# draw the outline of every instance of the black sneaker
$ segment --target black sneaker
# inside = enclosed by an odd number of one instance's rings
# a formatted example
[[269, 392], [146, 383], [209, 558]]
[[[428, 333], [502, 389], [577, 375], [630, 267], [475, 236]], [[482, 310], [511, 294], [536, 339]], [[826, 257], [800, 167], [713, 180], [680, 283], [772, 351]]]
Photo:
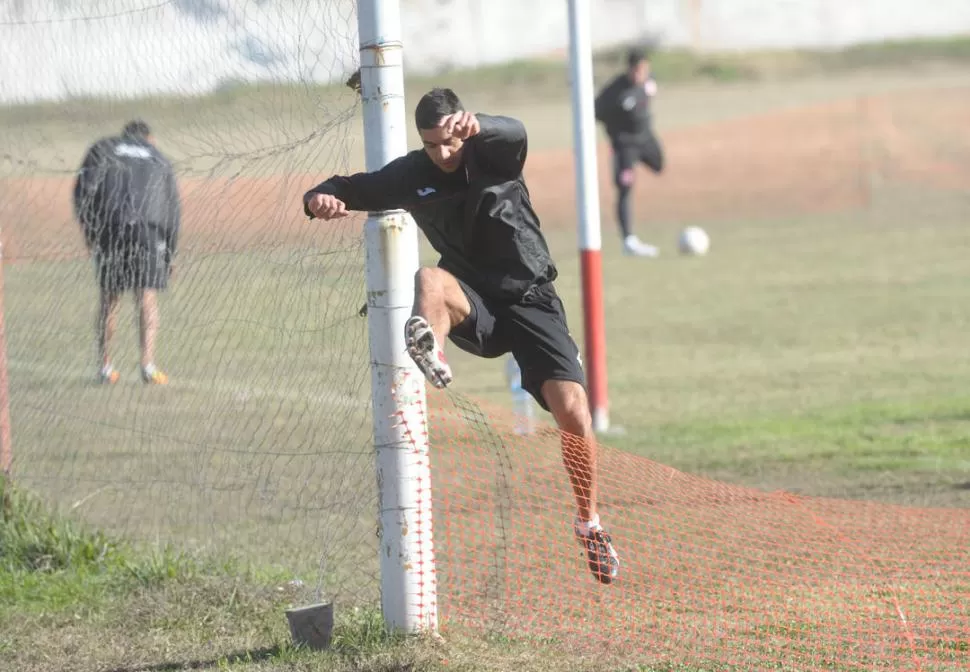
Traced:
[[588, 534], [583, 534], [576, 524], [573, 529], [577, 539], [583, 546], [586, 552], [589, 569], [597, 580], [605, 584], [610, 584], [617, 577], [620, 564], [617, 554], [612, 544], [611, 537], [603, 528], [598, 526], [589, 530]]

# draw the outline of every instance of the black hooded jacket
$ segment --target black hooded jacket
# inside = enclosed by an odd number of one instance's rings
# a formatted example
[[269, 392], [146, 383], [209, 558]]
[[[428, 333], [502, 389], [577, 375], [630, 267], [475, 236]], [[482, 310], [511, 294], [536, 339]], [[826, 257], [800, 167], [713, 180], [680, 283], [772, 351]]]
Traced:
[[374, 212], [400, 209], [407, 210], [440, 256], [439, 265], [483, 295], [512, 303], [522, 301], [538, 287], [556, 279], [557, 271], [540, 228], [540, 221], [533, 208], [523, 174], [527, 151], [527, 137], [524, 125], [518, 120], [507, 117], [477, 114], [481, 132], [465, 141], [461, 167], [453, 173], [446, 173], [437, 167], [423, 149], [412, 151], [374, 172], [332, 177], [306, 193], [304, 200], [306, 215], [313, 217], [306, 205], [314, 194], [330, 194], [343, 201], [349, 210]]

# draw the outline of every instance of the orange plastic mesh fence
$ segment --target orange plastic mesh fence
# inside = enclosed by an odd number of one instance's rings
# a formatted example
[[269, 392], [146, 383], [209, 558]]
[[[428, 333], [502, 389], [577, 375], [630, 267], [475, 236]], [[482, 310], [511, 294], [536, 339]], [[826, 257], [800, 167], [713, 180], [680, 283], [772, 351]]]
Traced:
[[527, 436], [515, 433], [513, 416], [454, 395], [434, 394], [429, 400], [427, 418], [430, 429], [437, 598], [442, 631], [457, 626], [518, 638], [538, 638], [574, 652], [618, 657], [626, 661], [737, 665], [746, 670], [781, 663], [785, 669], [966, 670], [970, 664], [970, 510], [906, 508], [869, 502], [813, 498], [734, 486], [682, 473], [644, 458], [599, 445], [599, 514], [621, 559], [620, 576], [610, 585], [599, 584], [588, 570], [583, 552], [573, 535], [574, 499], [562, 462], [560, 433], [544, 427]]
[[[281, 568], [338, 605], [377, 601], [379, 578], [367, 323], [357, 312], [366, 299], [361, 215], [323, 226], [304, 217], [300, 196], [327, 176], [362, 168], [360, 94], [342, 85], [358, 68], [355, 2], [318, 0], [309, 16], [298, 3], [89, 0], [74, 3], [1, 3], [0, 39], [9, 66], [0, 81], [0, 213], [14, 480], [49, 506], [113, 535]], [[601, 514], [624, 563], [616, 583], [604, 587], [592, 579], [570, 529], [574, 506], [555, 431], [515, 436], [511, 417], [456, 397], [430, 396], [436, 574], [425, 581], [436, 586], [443, 630], [460, 627], [556, 642], [565, 649], [645, 661], [717, 662], [752, 667], [960, 670], [970, 669], [970, 513], [805, 498], [727, 486], [603, 447], [600, 460]], [[663, 131], [672, 170], [637, 188], [652, 221], [683, 222], [866, 209], [880, 192], [917, 187], [920, 202], [970, 185], [970, 136], [964, 131], [970, 94], [966, 87], [908, 89]], [[71, 205], [73, 178], [90, 143], [138, 115], [150, 123], [159, 146], [173, 161], [182, 194], [183, 228], [171, 289], [162, 300], [158, 363], [173, 376], [168, 388], [148, 388], [140, 381], [132, 305], [124, 302], [113, 356], [122, 380], [112, 387], [98, 385], [93, 323], [98, 298], [93, 268]], [[526, 169], [532, 197], [550, 238], [574, 237], [575, 209], [563, 177], [572, 174], [568, 108], [528, 108], [497, 95], [492, 112], [526, 117], [531, 138], [546, 134], [564, 139], [553, 148], [532, 144]], [[483, 78], [461, 81], [462, 96], [490, 98]], [[610, 188], [609, 147], [600, 143], [601, 188]]]

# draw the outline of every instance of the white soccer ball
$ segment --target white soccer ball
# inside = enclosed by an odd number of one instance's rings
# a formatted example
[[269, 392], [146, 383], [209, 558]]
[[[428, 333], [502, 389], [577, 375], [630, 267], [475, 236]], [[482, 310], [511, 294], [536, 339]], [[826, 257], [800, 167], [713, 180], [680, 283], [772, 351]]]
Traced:
[[710, 245], [710, 239], [707, 233], [699, 227], [695, 226], [691, 226], [682, 230], [679, 240], [679, 248], [682, 254], [694, 256], [703, 256], [708, 252]]

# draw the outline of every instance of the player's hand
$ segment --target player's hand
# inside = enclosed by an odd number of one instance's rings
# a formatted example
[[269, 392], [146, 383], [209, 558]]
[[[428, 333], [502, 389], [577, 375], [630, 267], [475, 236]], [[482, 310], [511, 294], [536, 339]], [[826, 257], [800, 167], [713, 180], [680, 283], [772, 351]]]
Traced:
[[314, 217], [324, 220], [328, 220], [345, 217], [349, 214], [347, 210], [344, 202], [332, 195], [326, 194], [313, 194], [307, 202], [307, 208]]
[[657, 82], [652, 78], [650, 78], [645, 81], [644, 87], [647, 95], [652, 97], [656, 95], [658, 90]]
[[462, 140], [466, 140], [480, 132], [480, 126], [479, 122], [474, 114], [466, 111], [461, 111], [444, 117], [440, 120], [438, 125], [451, 135], [455, 136]]
[[628, 168], [621, 171], [619, 175], [619, 181], [621, 185], [628, 187], [632, 186], [634, 183], [635, 174], [633, 168]]

